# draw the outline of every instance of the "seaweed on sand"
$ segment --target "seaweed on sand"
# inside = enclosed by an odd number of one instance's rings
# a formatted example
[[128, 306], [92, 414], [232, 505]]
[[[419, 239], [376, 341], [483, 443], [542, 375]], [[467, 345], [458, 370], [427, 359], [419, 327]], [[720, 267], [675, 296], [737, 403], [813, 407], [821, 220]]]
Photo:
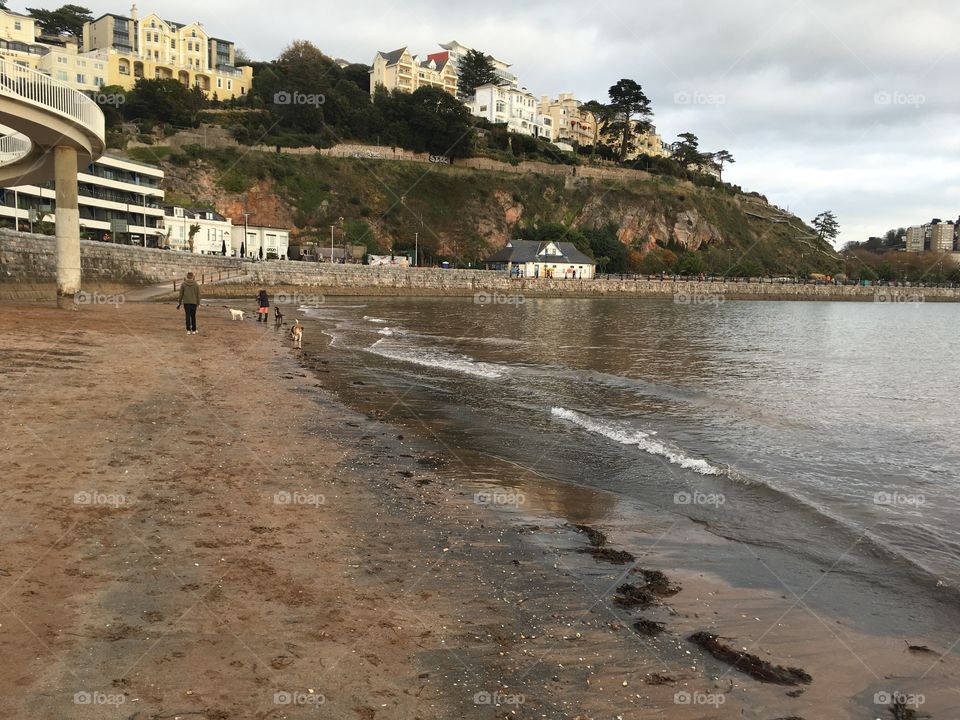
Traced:
[[736, 669], [760, 681], [777, 684], [788, 685], [810, 684], [812, 680], [811, 676], [801, 668], [785, 667], [773, 664], [745, 651], [738, 650], [724, 643], [715, 635], [701, 631], [690, 636], [689, 641], [702, 648], [718, 659], [729, 664]]

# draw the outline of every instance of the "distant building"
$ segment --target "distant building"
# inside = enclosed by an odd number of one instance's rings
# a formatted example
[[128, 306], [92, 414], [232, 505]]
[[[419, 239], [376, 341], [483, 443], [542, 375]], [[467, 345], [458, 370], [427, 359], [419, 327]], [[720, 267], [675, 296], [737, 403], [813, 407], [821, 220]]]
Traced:
[[952, 252], [954, 248], [955, 238], [955, 227], [952, 221], [931, 224], [930, 230], [929, 249], [934, 252]]
[[572, 93], [561, 93], [556, 100], [552, 100], [547, 96], [542, 96], [538, 102], [537, 109], [540, 114], [551, 119], [554, 142], [566, 142], [576, 146], [591, 146], [595, 144], [598, 130], [596, 120], [593, 114], [582, 109], [582, 102], [576, 99]]
[[[79, 205], [81, 236], [92, 239], [151, 247], [162, 246], [164, 212], [161, 206], [165, 194], [160, 187], [164, 174], [159, 168], [112, 156], [105, 155], [78, 174]], [[21, 230], [28, 230], [32, 218], [34, 223], [55, 223], [55, 190], [52, 181], [39, 186], [29, 185], [0, 189], [0, 217], [11, 227], [18, 225]]]
[[581, 279], [592, 279], [595, 275], [596, 261], [580, 251], [571, 243], [548, 241], [542, 242], [534, 241], [510, 240], [502, 250], [487, 258], [484, 262], [488, 270], [505, 271], [510, 275], [519, 277]]
[[132, 88], [137, 79], [175, 79], [189, 87], [198, 87], [209, 97], [228, 99], [245, 95], [252, 83], [252, 68], [235, 66], [235, 46], [233, 42], [213, 37], [197, 22], [186, 24], [165, 20], [156, 14], [150, 14], [141, 19], [134, 4], [129, 17], [107, 13], [83, 26], [83, 54], [106, 65], [106, 84]]
[[[440, 44], [444, 51], [428, 55], [428, 59], [443, 60], [450, 62], [455, 73], [459, 74], [459, 65], [462, 59], [473, 49], [454, 40], [448, 43]], [[499, 80], [498, 84], [515, 88], [519, 85], [517, 77], [510, 69], [512, 65], [489, 54], [488, 57], [492, 63]]]
[[212, 210], [204, 209], [191, 209], [178, 206], [164, 206], [164, 244], [175, 250], [190, 251], [190, 232], [195, 227], [199, 228], [193, 237], [193, 253], [218, 255], [223, 253], [225, 247], [227, 255], [233, 255], [232, 238], [235, 229], [230, 220]]
[[56, 80], [67, 83], [80, 90], [87, 91], [96, 91], [108, 83], [108, 65], [107, 60], [96, 55], [81, 53], [77, 44], [68, 42], [61, 46], [49, 47], [48, 51], [38, 62], [37, 69]]
[[249, 225], [246, 228], [246, 239], [244, 239], [244, 226], [237, 226], [232, 236], [232, 249], [235, 255], [240, 257], [241, 247], [243, 251], [242, 257], [250, 259], [260, 259], [260, 250], [263, 250], [262, 260], [277, 259], [290, 259], [290, 234], [288, 229]]
[[409, 52], [407, 48], [402, 48], [389, 52], [379, 52], [375, 55], [370, 72], [370, 91], [372, 95], [380, 85], [390, 91], [397, 90], [411, 93], [421, 87], [429, 86], [441, 89], [456, 97], [457, 91], [457, 74], [449, 60], [420, 59]]
[[905, 239], [905, 248], [907, 252], [922, 253], [925, 248], [925, 226], [912, 226], [907, 229]]
[[495, 124], [505, 124], [509, 131], [553, 141], [552, 118], [540, 115], [535, 97], [525, 89], [519, 89], [504, 85], [487, 84], [476, 88], [476, 94], [465, 103], [472, 114]]

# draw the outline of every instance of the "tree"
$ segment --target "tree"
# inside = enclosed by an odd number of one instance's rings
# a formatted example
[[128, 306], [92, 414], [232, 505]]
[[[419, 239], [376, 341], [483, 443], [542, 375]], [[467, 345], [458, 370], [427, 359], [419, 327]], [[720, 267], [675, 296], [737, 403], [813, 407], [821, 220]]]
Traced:
[[[409, 106], [410, 114], [407, 118], [410, 134], [411, 146], [415, 151], [446, 156], [452, 158], [468, 156], [472, 147], [473, 133], [473, 125], [469, 110], [452, 95], [438, 88], [424, 86], [409, 94], [410, 102]], [[391, 96], [395, 100], [406, 101], [398, 96], [407, 94], [396, 90]]]
[[88, 8], [72, 4], [68, 4], [54, 10], [48, 10], [40, 8], [26, 8], [28, 14], [36, 20], [43, 33], [47, 35], [68, 35], [78, 38], [82, 38], [84, 24], [93, 20], [93, 16]]
[[610, 107], [592, 99], [581, 106], [581, 110], [590, 113], [594, 119], [594, 132], [593, 145], [591, 149], [591, 160], [595, 157], [600, 145], [600, 140], [601, 128], [612, 119], [612, 111]]
[[816, 230], [819, 240], [833, 241], [839, 234], [839, 224], [833, 211], [824, 211], [814, 218], [811, 222], [812, 227]]
[[698, 167], [704, 163], [705, 155], [699, 151], [699, 140], [697, 136], [689, 131], [678, 135], [679, 140], [671, 146], [672, 155], [673, 159], [685, 168], [693, 166]]
[[200, 232], [201, 228], [200, 224], [194, 223], [189, 227], [188, 234], [188, 242], [190, 251], [192, 254], [195, 250], [195, 241], [196, 235]]
[[718, 170], [721, 182], [722, 180], [723, 164], [732, 164], [736, 162], [731, 153], [725, 150], [721, 150], [711, 154], [711, 162]]
[[198, 87], [188, 88], [176, 79], [141, 79], [137, 80], [135, 87], [126, 96], [126, 101], [122, 108], [127, 119], [136, 119], [153, 120], [181, 127], [196, 127], [198, 123], [198, 113], [206, 106], [206, 99], [202, 90]]
[[467, 98], [474, 95], [476, 88], [486, 84], [497, 83], [499, 78], [492, 60], [489, 56], [479, 51], [471, 49], [458, 63], [458, 97]]
[[605, 105], [595, 101], [587, 104], [587, 108], [595, 108], [601, 119], [600, 133], [616, 144], [618, 148], [617, 155], [619, 161], [623, 163], [635, 148], [633, 140], [634, 136], [649, 131], [652, 127], [650, 120], [653, 115], [649, 100], [638, 83], [629, 79], [622, 79], [608, 89], [609, 103]]

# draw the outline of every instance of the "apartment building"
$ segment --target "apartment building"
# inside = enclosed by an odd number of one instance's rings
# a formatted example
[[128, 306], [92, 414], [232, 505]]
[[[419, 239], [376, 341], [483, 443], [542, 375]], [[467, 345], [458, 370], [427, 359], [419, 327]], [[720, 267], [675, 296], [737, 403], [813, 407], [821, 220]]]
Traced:
[[[151, 247], [162, 246], [164, 212], [161, 206], [164, 194], [160, 186], [165, 174], [158, 168], [109, 155], [105, 155], [78, 174], [79, 207], [81, 235], [85, 238]], [[40, 185], [28, 185], [0, 189], [0, 218], [4, 225], [22, 230], [55, 227], [55, 187], [51, 182]]]
[[591, 146], [595, 144], [598, 130], [596, 120], [592, 114], [582, 109], [582, 102], [576, 99], [572, 93], [561, 93], [557, 99], [551, 99], [547, 96], [542, 96], [537, 105], [537, 110], [542, 116], [550, 118], [553, 134], [553, 142], [567, 142], [574, 146]]
[[951, 221], [946, 222], [939, 222], [931, 225], [929, 235], [929, 249], [934, 252], [952, 252], [954, 248], [955, 238], [955, 224]]
[[511, 132], [543, 138], [548, 141], [553, 141], [554, 137], [551, 117], [539, 114], [537, 99], [527, 89], [488, 84], [477, 88], [474, 96], [465, 103], [473, 115], [483, 118], [494, 124], [505, 124]]
[[430, 86], [441, 89], [455, 96], [457, 92], [457, 75], [453, 66], [449, 61], [432, 59], [421, 60], [405, 47], [389, 52], [378, 51], [372, 63], [370, 87], [371, 96], [376, 92], [376, 88], [381, 86], [389, 90], [399, 90], [411, 93], [421, 87]]
[[922, 253], [925, 248], [925, 227], [921, 225], [907, 228], [905, 239], [905, 248], [907, 252]]
[[67, 42], [60, 46], [50, 46], [47, 53], [41, 57], [36, 69], [59, 81], [67, 83], [80, 90], [93, 92], [108, 84], [107, 79], [107, 64], [103, 59], [80, 52], [78, 44], [74, 42]]
[[49, 50], [48, 46], [37, 41], [37, 27], [33, 18], [0, 7], [0, 58], [31, 69], [36, 69], [40, 61]]
[[277, 228], [262, 226], [247, 225], [244, 232], [244, 227], [237, 227], [233, 237], [233, 251], [236, 256], [251, 259], [261, 259], [261, 248], [263, 260], [278, 259], [290, 259], [290, 234], [288, 229]]
[[106, 84], [132, 88], [137, 79], [175, 79], [190, 87], [198, 87], [209, 97], [228, 99], [244, 95], [251, 88], [252, 68], [235, 66], [235, 46], [233, 42], [213, 37], [197, 22], [186, 24], [165, 20], [153, 12], [141, 18], [134, 4], [128, 16], [106, 14], [85, 25], [83, 35], [83, 54], [103, 62], [106, 67]]
[[[454, 40], [448, 43], [439, 44], [444, 51], [428, 55], [428, 59], [433, 59], [439, 61], [449, 61], [452, 65], [455, 72], [459, 73], [459, 62], [473, 49]], [[498, 84], [514, 88], [518, 88], [518, 77], [510, 70], [511, 64], [492, 56], [488, 55], [493, 65], [499, 80]]]
[[170, 249], [209, 255], [233, 254], [233, 234], [236, 230], [231, 221], [218, 213], [208, 209], [194, 209], [177, 206], [165, 206], [163, 219], [164, 229], [164, 245]]

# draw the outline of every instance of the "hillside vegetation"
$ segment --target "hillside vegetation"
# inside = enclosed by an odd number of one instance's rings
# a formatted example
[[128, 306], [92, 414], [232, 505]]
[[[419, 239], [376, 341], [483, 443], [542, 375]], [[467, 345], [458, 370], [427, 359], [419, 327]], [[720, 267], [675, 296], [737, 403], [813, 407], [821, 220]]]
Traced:
[[169, 197], [189, 197], [242, 223], [243, 211], [251, 213], [250, 222], [294, 228], [294, 236], [303, 241], [329, 242], [331, 224], [337, 236], [380, 252], [412, 250], [414, 234], [418, 232], [421, 256], [427, 263], [444, 259], [463, 264], [475, 263], [504, 244], [510, 238], [553, 239], [573, 242], [612, 272], [702, 272], [725, 275], [774, 275], [840, 271], [839, 256], [798, 219], [783, 213], [754, 196], [737, 195], [660, 176], [630, 180], [591, 180], [539, 174], [490, 171], [398, 161], [377, 161], [253, 152], [241, 148], [203, 149], [192, 145], [179, 152], [153, 146], [132, 154], [140, 160], [163, 160]]

